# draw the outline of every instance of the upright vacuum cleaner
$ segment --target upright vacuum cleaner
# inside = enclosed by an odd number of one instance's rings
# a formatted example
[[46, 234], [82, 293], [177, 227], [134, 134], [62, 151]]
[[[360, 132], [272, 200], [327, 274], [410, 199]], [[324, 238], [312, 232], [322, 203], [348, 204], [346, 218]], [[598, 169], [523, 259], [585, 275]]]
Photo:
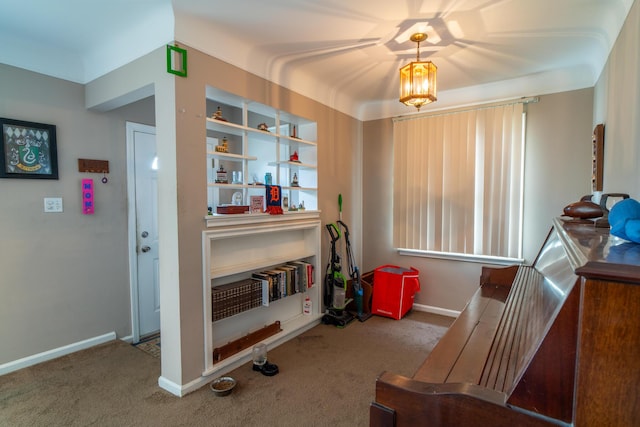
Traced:
[[[371, 313], [363, 313], [363, 290], [359, 270], [355, 263], [349, 237], [349, 230], [347, 226], [342, 220], [342, 194], [338, 197], [340, 219], [335, 223], [325, 225], [331, 237], [331, 253], [325, 280], [325, 287], [324, 302], [327, 309], [322, 319], [323, 323], [344, 327], [356, 317], [362, 322], [371, 317]], [[344, 234], [349, 272], [353, 288], [353, 294], [357, 310], [355, 315], [346, 310], [347, 305], [353, 300], [346, 298], [348, 280], [342, 272], [341, 258], [337, 249], [340, 236]]]
[[345, 238], [345, 243], [347, 256], [349, 267], [349, 274], [352, 281], [353, 293], [356, 306], [356, 316], [360, 322], [363, 322], [371, 317], [371, 313], [363, 313], [363, 299], [364, 291], [362, 286], [359, 268], [355, 264], [355, 260], [353, 255], [349, 238], [349, 230], [346, 224], [341, 219], [337, 223], [344, 229], [343, 234]]
[[325, 314], [322, 318], [322, 323], [334, 325], [340, 328], [344, 327], [355, 318], [354, 316], [346, 310], [346, 306], [351, 300], [346, 300], [346, 295], [347, 279], [341, 271], [341, 258], [336, 247], [341, 236], [340, 230], [336, 224], [332, 223], [325, 225], [331, 237], [331, 252], [328, 264], [325, 278], [324, 297], [324, 303], [327, 308]]

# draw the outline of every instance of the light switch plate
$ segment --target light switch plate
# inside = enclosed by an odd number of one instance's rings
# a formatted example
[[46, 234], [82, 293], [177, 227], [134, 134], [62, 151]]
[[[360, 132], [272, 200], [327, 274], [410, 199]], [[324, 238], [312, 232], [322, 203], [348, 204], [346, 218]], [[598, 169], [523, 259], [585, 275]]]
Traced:
[[62, 198], [46, 198], [48, 197], [44, 198], [44, 212], [48, 213], [55, 212], [63, 212], [63, 203]]

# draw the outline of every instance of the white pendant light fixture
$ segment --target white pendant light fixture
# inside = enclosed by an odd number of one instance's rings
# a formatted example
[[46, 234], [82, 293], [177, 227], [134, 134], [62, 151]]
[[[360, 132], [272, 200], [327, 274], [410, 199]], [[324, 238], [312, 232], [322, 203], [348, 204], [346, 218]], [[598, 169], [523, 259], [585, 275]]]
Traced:
[[420, 43], [427, 39], [426, 33], [416, 33], [411, 36], [410, 40], [417, 43], [417, 58], [415, 62], [411, 62], [400, 69], [400, 97], [399, 101], [409, 106], [414, 106], [419, 110], [425, 104], [437, 101], [437, 84], [436, 80], [437, 68], [431, 61], [420, 61]]

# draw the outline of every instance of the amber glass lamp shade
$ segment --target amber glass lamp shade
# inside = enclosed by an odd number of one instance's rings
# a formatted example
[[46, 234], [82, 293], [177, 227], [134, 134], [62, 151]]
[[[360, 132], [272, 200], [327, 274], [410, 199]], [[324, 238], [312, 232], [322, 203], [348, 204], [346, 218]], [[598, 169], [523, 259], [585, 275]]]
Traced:
[[415, 33], [409, 39], [417, 44], [416, 61], [410, 63], [400, 68], [400, 97], [399, 101], [408, 106], [414, 106], [419, 110], [423, 105], [437, 101], [437, 85], [436, 81], [437, 67], [430, 61], [420, 61], [420, 43], [427, 40], [427, 33]]
[[400, 69], [400, 97], [399, 101], [409, 106], [414, 106], [419, 110], [423, 105], [437, 101], [437, 83], [436, 78], [437, 72], [437, 68], [431, 61], [419, 61], [412, 62], [404, 66]]

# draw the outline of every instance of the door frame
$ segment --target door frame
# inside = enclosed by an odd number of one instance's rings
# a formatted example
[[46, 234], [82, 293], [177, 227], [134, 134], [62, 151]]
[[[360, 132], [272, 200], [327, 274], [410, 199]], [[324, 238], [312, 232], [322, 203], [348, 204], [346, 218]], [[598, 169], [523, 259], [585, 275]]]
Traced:
[[140, 339], [139, 309], [138, 286], [137, 230], [137, 222], [135, 180], [135, 173], [134, 134], [136, 131], [156, 134], [156, 127], [127, 121], [126, 124], [126, 156], [127, 176], [128, 234], [129, 274], [131, 309], [132, 343], [137, 343]]

